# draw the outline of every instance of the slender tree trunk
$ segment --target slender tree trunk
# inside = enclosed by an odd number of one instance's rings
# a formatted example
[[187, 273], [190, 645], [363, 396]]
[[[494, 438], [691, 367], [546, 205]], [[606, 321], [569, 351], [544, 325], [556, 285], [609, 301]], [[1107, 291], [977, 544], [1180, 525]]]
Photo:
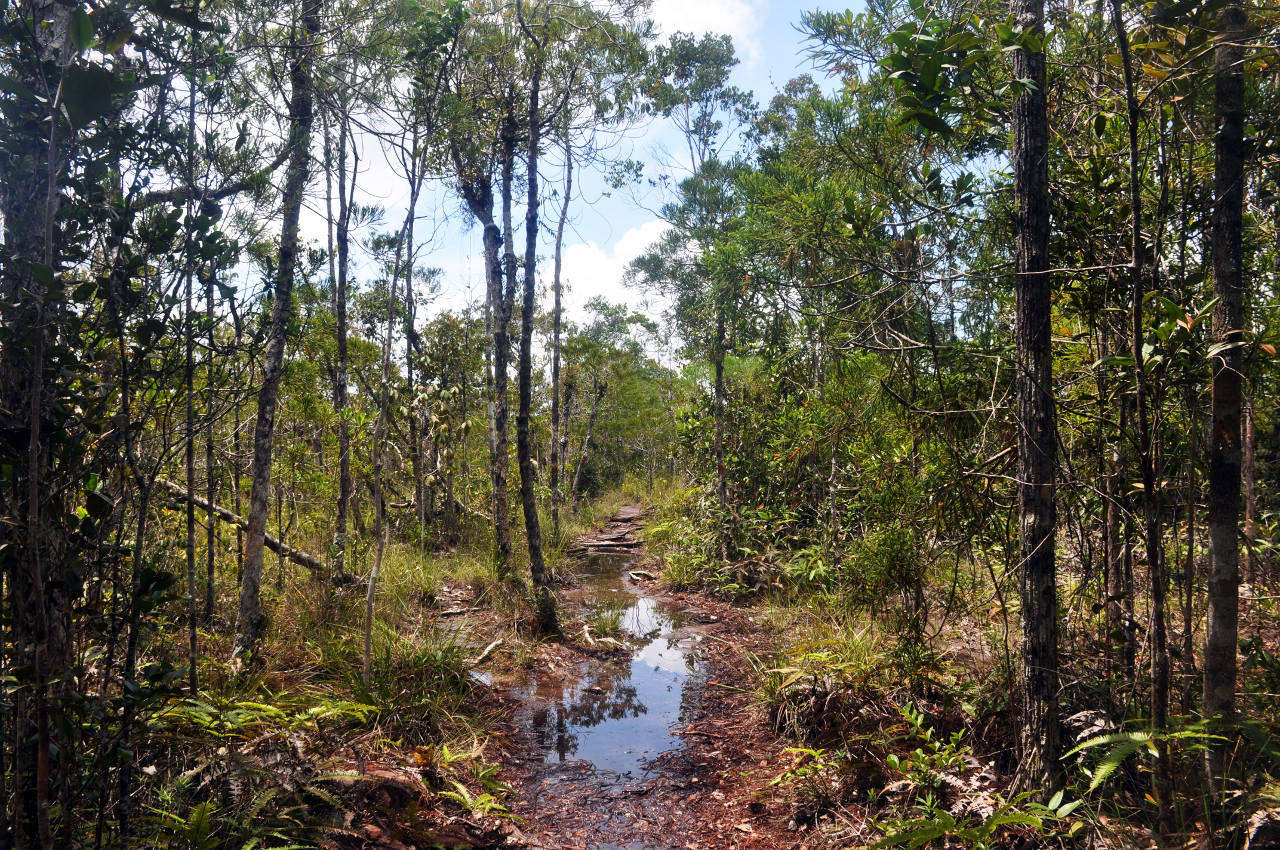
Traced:
[[347, 313], [351, 209], [359, 170], [359, 152], [352, 148], [353, 165], [349, 185], [347, 181], [347, 144], [351, 132], [345, 114], [339, 125], [337, 166], [339, 203], [336, 231], [336, 247], [337, 259], [334, 301], [336, 344], [336, 359], [333, 391], [335, 409], [338, 415], [339, 489], [335, 521], [335, 537], [333, 544], [336, 576], [342, 576], [347, 568], [347, 554], [349, 549], [348, 526], [353, 489], [351, 470], [351, 448], [348, 391], [348, 371], [349, 367], [348, 340], [349, 333]]
[[[1103, 533], [1104, 589], [1109, 669], [1113, 675], [1120, 666], [1124, 642], [1122, 550], [1120, 536], [1120, 479], [1117, 471], [1120, 467], [1118, 444], [1111, 448], [1111, 456], [1108, 463], [1104, 422], [1105, 412], [1111, 402], [1110, 393], [1104, 370], [1098, 369], [1096, 381], [1099, 416], [1099, 474], [1104, 496], [1104, 528]], [[1106, 357], [1111, 353], [1112, 344], [1104, 324], [1099, 328], [1098, 339], [1099, 360]]]
[[572, 416], [575, 397], [575, 383], [571, 380], [564, 380], [564, 408], [560, 423], [559, 446], [559, 451], [564, 463], [564, 490], [561, 494], [561, 501], [565, 500], [571, 496], [571, 489], [574, 485], [574, 476], [569, 474], [569, 466], [570, 462], [569, 449], [570, 422]]
[[[1242, 451], [1241, 438], [1243, 316], [1242, 247], [1245, 142], [1244, 137], [1244, 41], [1246, 33], [1245, 5], [1236, 0], [1222, 10], [1214, 63], [1216, 120], [1214, 205], [1212, 215], [1213, 284], [1217, 301], [1213, 314], [1213, 335], [1218, 344], [1212, 358], [1211, 428], [1208, 464], [1208, 530], [1211, 557], [1203, 682], [1204, 715], [1224, 725], [1234, 721], [1237, 671], [1240, 497]], [[1220, 792], [1226, 748], [1217, 745], [1208, 752], [1209, 783], [1215, 793]]]
[[592, 445], [595, 427], [601, 402], [607, 390], [607, 382], [597, 380], [595, 386], [596, 391], [593, 398], [593, 403], [574, 476], [571, 493], [573, 498], [572, 507], [572, 512], [576, 516], [579, 510], [582, 492], [582, 476]]
[[502, 213], [503, 225], [501, 233], [503, 258], [491, 296], [492, 321], [493, 407], [493, 503], [495, 542], [495, 559], [499, 576], [510, 579], [510, 512], [508, 492], [509, 471], [508, 400], [509, 326], [512, 310], [516, 278], [516, 257], [514, 253], [511, 218], [513, 172], [516, 141], [516, 130], [514, 115], [508, 111], [501, 138], [502, 198]]
[[416, 206], [421, 184], [419, 172], [419, 128], [415, 121], [411, 137], [412, 155], [409, 170], [411, 189], [410, 209], [406, 220], [404, 237], [406, 258], [405, 284], [406, 322], [405, 368], [406, 372], [406, 396], [409, 400], [408, 428], [410, 457], [414, 488], [414, 499], [419, 529], [419, 538], [421, 542], [430, 511], [432, 500], [425, 497], [419, 406], [416, 400], [415, 383], [414, 354], [418, 345], [416, 330], [416, 307], [413, 276], [414, 270], [414, 241], [416, 217]]
[[300, 16], [301, 32], [291, 47], [290, 78], [289, 155], [282, 198], [284, 211], [270, 325], [268, 331], [253, 447], [254, 457], [248, 522], [236, 636], [232, 652], [233, 663], [241, 664], [253, 655], [266, 625], [260, 598], [267, 507], [269, 496], [274, 425], [292, 302], [292, 292], [299, 251], [299, 218], [309, 170], [313, 103], [312, 65], [320, 30], [319, 20], [320, 0], [305, 0]]
[[725, 395], [724, 370], [726, 339], [726, 326], [723, 308], [717, 295], [717, 313], [715, 335], [712, 352], [714, 373], [713, 386], [713, 409], [714, 423], [713, 446], [717, 472], [716, 484], [717, 502], [720, 518], [719, 548], [721, 561], [727, 562], [730, 554], [729, 549], [730, 534], [728, 511], [728, 493], [724, 429], [725, 411]]
[[[233, 508], [236, 514], [242, 514], [242, 475], [243, 461], [241, 407], [238, 399], [233, 409], [233, 434], [232, 447], [233, 475], [232, 486]], [[243, 574], [244, 558], [244, 530], [237, 525], [236, 530], [236, 580], [238, 588]], [[237, 351], [241, 350], [241, 334], [237, 331], [236, 340]]]
[[[205, 307], [209, 349], [206, 361], [205, 424], [205, 467], [206, 499], [210, 506], [215, 502], [217, 478], [215, 473], [214, 416], [216, 405], [215, 382], [215, 358], [216, 342], [214, 304], [214, 270], [210, 267], [205, 282]], [[203, 619], [207, 624], [212, 620], [214, 608], [214, 588], [217, 535], [213, 512], [211, 507], [206, 510], [206, 565]]]
[[[1045, 59], [1042, 52], [1018, 49], [1013, 54], [1013, 77], [1031, 81], [1035, 87], [1022, 89], [1013, 107], [1014, 147], [1013, 162], [1016, 209], [1016, 383], [1018, 434], [1019, 510], [1024, 671], [1021, 735], [1021, 784], [1047, 790], [1060, 785], [1058, 694], [1058, 611], [1055, 552], [1055, 504], [1056, 420], [1052, 378], [1052, 350], [1050, 329], [1051, 285], [1049, 257], [1048, 134]], [[1044, 24], [1044, 0], [1013, 0], [1013, 16], [1026, 33], [1042, 34]]]
[[399, 245], [389, 284], [388, 310], [382, 351], [379, 412], [374, 434], [373, 453], [373, 491], [375, 518], [375, 535], [376, 543], [374, 564], [368, 580], [365, 609], [362, 672], [362, 682], [368, 687], [371, 673], [372, 625], [376, 589], [379, 578], [387, 541], [387, 527], [385, 514], [384, 479], [384, 456], [383, 445], [386, 439], [389, 399], [390, 356], [395, 309], [397, 275], [395, 270], [399, 265]]
[[563, 241], [573, 187], [573, 155], [568, 114], [566, 109], [563, 144], [565, 160], [565, 189], [557, 227], [553, 271], [553, 328], [551, 382], [551, 437], [549, 482], [551, 497], [552, 539], [557, 542], [560, 538], [560, 474], [563, 457], [560, 432], [561, 370], [562, 280], [562, 255]]
[[1260, 580], [1255, 547], [1257, 538], [1256, 451], [1256, 440], [1253, 399], [1245, 398], [1243, 410], [1243, 438], [1242, 479], [1244, 494], [1243, 536], [1244, 540], [1244, 575], [1251, 584], [1258, 584]]
[[[193, 287], [195, 271], [194, 247], [192, 237], [192, 228], [188, 225], [185, 236], [184, 281], [184, 376], [185, 400], [184, 464], [187, 492], [195, 492], [195, 475], [194, 360]], [[194, 698], [198, 692], [197, 660], [198, 656], [197, 622], [198, 618], [198, 598], [196, 587], [195, 520], [194, 504], [188, 501], [185, 512], [185, 550], [188, 603], [188, 684], [190, 695]], [[188, 77], [187, 144], [188, 161], [186, 179], [189, 196], [185, 208], [187, 222], [192, 221], [195, 198], [195, 87], [194, 77]]]
[[64, 297], [54, 287], [59, 271], [54, 241], [65, 157], [58, 70], [65, 70], [72, 60], [70, 5], [36, 0], [4, 14], [16, 36], [6, 43], [5, 74], [42, 97], [46, 106], [20, 110], [16, 118], [6, 110], [7, 151], [23, 150], [26, 155], [0, 156], [0, 202], [3, 206], [5, 258], [0, 267], [0, 320], [6, 335], [0, 352], [0, 461], [10, 470], [3, 475], [7, 491], [0, 498], [13, 511], [0, 526], [0, 549], [10, 566], [13, 665], [26, 686], [14, 691], [15, 744], [14, 781], [16, 840], [19, 846], [51, 847], [52, 792], [72, 759], [60, 759], [54, 749], [63, 673], [70, 660], [65, 625], [70, 603], [79, 596], [77, 575], [67, 558], [67, 532], [55, 518], [68, 507], [53, 480], [56, 457], [49, 442], [56, 425], [57, 406], [46, 404], [46, 394], [55, 394], [61, 381], [45, 359], [51, 343], [57, 342]]
[[531, 575], [539, 627], [544, 634], [557, 634], [559, 630], [552, 579], [543, 557], [540, 522], [535, 491], [535, 474], [532, 455], [531, 415], [532, 397], [532, 344], [536, 281], [537, 238], [539, 225], [539, 185], [538, 168], [540, 137], [540, 90], [542, 75], [541, 60], [536, 60], [531, 75], [528, 112], [527, 169], [527, 197], [525, 213], [525, 246], [523, 292], [518, 372], [517, 453], [521, 479], [520, 487]]
[[[483, 244], [486, 272], [486, 302], [485, 307], [486, 329], [490, 342], [486, 349], [486, 382], [490, 391], [487, 405], [488, 433], [495, 546], [494, 553], [495, 567], [499, 578], [504, 581], [510, 578], [509, 508], [507, 494], [506, 392], [506, 367], [508, 344], [504, 310], [503, 271], [501, 259], [502, 233], [494, 217], [494, 199], [490, 178], [483, 177], [462, 180], [459, 188], [468, 209], [483, 228]], [[467, 171], [459, 164], [459, 174]]]
[[[1143, 514], [1151, 593], [1151, 615], [1152, 729], [1159, 734], [1167, 727], [1170, 675], [1165, 607], [1167, 582], [1164, 567], [1163, 543], [1148, 401], [1151, 397], [1144, 357], [1145, 328], [1143, 318], [1143, 306], [1146, 290], [1146, 275], [1142, 226], [1142, 204], [1138, 133], [1140, 118], [1139, 104], [1133, 82], [1128, 37], [1119, 0], [1111, 0], [1112, 18], [1120, 53], [1126, 94], [1128, 139], [1132, 308], [1131, 342], [1135, 376], [1139, 455], [1143, 489]], [[1164, 830], [1169, 824], [1172, 785], [1166, 741], [1157, 737], [1156, 744], [1158, 752], [1152, 785], [1158, 811], [1158, 828]]]
[[1181, 600], [1182, 605], [1181, 648], [1183, 667], [1187, 677], [1187, 684], [1183, 696], [1184, 711], [1191, 712], [1194, 698], [1193, 678], [1196, 668], [1194, 645], [1195, 622], [1194, 617], [1196, 566], [1196, 539], [1195, 526], [1200, 484], [1197, 473], [1199, 462], [1199, 446], [1202, 435], [1199, 427], [1200, 415], [1193, 388], [1189, 383], [1185, 389], [1185, 401], [1190, 419], [1188, 445], [1188, 460], [1185, 541], [1186, 551], [1183, 558]]

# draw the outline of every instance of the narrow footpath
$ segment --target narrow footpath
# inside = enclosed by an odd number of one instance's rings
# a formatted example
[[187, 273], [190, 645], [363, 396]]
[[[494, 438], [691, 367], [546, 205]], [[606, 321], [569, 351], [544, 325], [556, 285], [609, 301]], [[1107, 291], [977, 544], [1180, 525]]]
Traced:
[[510, 826], [509, 845], [560, 850], [699, 850], [703, 848], [784, 848], [798, 846], [798, 835], [786, 829], [786, 813], [770, 802], [769, 783], [789, 765], [758, 706], [744, 689], [750, 681], [747, 653], [767, 651], [763, 630], [744, 612], [700, 594], [664, 592], [655, 569], [646, 564], [641, 539], [643, 509], [632, 504], [621, 509], [603, 528], [579, 538], [571, 550], [573, 571], [561, 596], [563, 619], [571, 628], [568, 642], [543, 644], [529, 669], [512, 682], [494, 682], [502, 700], [511, 707], [513, 750], [503, 777], [515, 790], [511, 811], [522, 820]]

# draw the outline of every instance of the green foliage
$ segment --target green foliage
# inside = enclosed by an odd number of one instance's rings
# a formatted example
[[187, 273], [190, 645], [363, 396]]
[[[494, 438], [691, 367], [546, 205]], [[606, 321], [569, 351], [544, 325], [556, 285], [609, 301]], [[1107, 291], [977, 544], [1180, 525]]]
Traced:
[[1022, 792], [1007, 800], [999, 799], [993, 811], [982, 817], [955, 817], [932, 797], [927, 797], [917, 807], [918, 817], [877, 824], [886, 835], [871, 846], [875, 848], [889, 847], [920, 848], [935, 842], [958, 842], [961, 846], [975, 850], [988, 850], [1003, 845], [1004, 836], [1011, 831], [1031, 836], [1033, 840], [1050, 840], [1057, 823], [1064, 820], [1076, 807], [1079, 801], [1063, 804], [1060, 791], [1047, 806], [1034, 801], [1035, 792]]
[[1206, 722], [1197, 720], [1159, 732], [1147, 730], [1135, 730], [1113, 733], [1088, 739], [1064, 754], [1064, 759], [1095, 747], [1107, 747], [1106, 751], [1092, 768], [1082, 768], [1090, 781], [1087, 790], [1091, 792], [1102, 786], [1132, 755], [1139, 754], [1154, 759], [1160, 756], [1159, 743], [1180, 744], [1185, 751], [1193, 753], [1203, 753], [1212, 742], [1228, 740], [1221, 736], [1208, 732]]
[[885, 757], [888, 768], [901, 772], [915, 787], [933, 790], [939, 789], [942, 785], [944, 775], [954, 772], [964, 765], [964, 758], [969, 752], [969, 748], [963, 744], [964, 730], [957, 730], [944, 739], [935, 736], [935, 730], [927, 722], [925, 716], [909, 703], [898, 711], [910, 726], [909, 735], [918, 745], [905, 756], [890, 753]]
[[340, 699], [322, 693], [292, 692], [264, 693], [260, 700], [241, 700], [207, 692], [198, 697], [173, 701], [155, 716], [151, 722], [156, 731], [165, 734], [183, 734], [215, 741], [251, 740], [273, 730], [289, 732], [313, 731], [324, 721], [366, 723], [377, 711], [372, 705]]

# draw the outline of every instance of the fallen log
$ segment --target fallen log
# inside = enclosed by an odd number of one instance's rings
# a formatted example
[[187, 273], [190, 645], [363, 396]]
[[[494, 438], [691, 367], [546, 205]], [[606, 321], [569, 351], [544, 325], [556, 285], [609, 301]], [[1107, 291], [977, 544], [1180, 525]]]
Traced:
[[[207, 500], [189, 493], [181, 486], [164, 478], [157, 478], [155, 483], [180, 500], [190, 502], [200, 509], [207, 511], [212, 510], [213, 514], [224, 521], [247, 530], [248, 524], [246, 519], [219, 505], [211, 505]], [[270, 550], [306, 568], [319, 577], [326, 575], [328, 571], [323, 561], [314, 555], [287, 545], [270, 535], [264, 534], [264, 544]]]

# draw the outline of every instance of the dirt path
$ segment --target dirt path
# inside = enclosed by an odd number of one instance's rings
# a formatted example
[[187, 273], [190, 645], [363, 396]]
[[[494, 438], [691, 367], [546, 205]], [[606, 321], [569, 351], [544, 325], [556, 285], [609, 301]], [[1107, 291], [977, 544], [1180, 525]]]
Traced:
[[785, 829], [786, 814], [769, 801], [768, 785], [789, 763], [752, 698], [739, 689], [748, 680], [748, 651], [766, 651], [765, 631], [744, 612], [700, 594], [664, 593], [643, 561], [640, 506], [622, 508], [606, 526], [579, 539], [572, 549], [579, 579], [563, 596], [565, 622], [576, 625], [575, 643], [544, 644], [525, 678], [496, 686], [512, 710], [514, 750], [504, 776], [515, 790], [512, 809], [524, 822], [513, 827], [507, 841], [516, 847], [608, 850], [688, 850], [692, 848], [782, 848], [798, 846], [799, 835]]

